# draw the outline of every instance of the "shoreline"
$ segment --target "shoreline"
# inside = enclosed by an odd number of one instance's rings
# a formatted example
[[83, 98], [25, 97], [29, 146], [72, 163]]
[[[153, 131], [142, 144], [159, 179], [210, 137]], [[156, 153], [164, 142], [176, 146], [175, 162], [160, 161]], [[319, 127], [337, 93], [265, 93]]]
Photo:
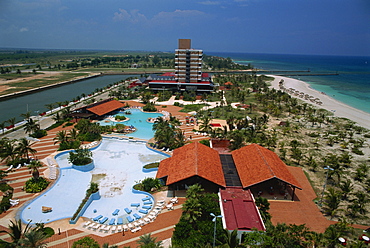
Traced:
[[[333, 113], [337, 117], [344, 117], [356, 122], [358, 125], [368, 129], [370, 129], [370, 114], [345, 104], [329, 96], [311, 88], [310, 84], [306, 82], [300, 80], [282, 76], [272, 75], [266, 75], [272, 77], [275, 79], [269, 83], [271, 83], [271, 87], [275, 89], [280, 90], [279, 83], [282, 78], [284, 81], [284, 85], [286, 89], [293, 88], [299, 91], [312, 96], [315, 98], [319, 98], [322, 103], [321, 105], [317, 105], [318, 108], [322, 108], [327, 110]], [[290, 96], [300, 99], [305, 102], [309, 103], [315, 106], [317, 106], [309, 100], [293, 95]]]

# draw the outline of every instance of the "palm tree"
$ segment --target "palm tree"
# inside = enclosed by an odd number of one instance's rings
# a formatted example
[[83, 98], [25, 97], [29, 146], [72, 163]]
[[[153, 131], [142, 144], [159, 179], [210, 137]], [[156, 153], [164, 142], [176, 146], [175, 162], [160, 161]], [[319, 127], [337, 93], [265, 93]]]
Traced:
[[11, 164], [15, 161], [18, 156], [18, 154], [16, 150], [15, 141], [13, 140], [6, 139], [2, 139], [0, 151], [0, 158], [5, 161], [8, 165]]
[[353, 189], [353, 185], [350, 179], [346, 179], [348, 180], [342, 181], [339, 185], [339, 186], [342, 191], [341, 194], [342, 192], [342, 198], [343, 200], [347, 200], [348, 199], [348, 195], [350, 194]]
[[237, 238], [238, 232], [238, 230], [236, 229], [231, 232], [228, 231], [230, 230], [224, 229], [224, 235], [226, 239], [226, 244], [225, 244], [227, 248], [234, 248], [238, 247], [239, 243], [239, 239]]
[[0, 240], [0, 244], [4, 244], [5, 246], [3, 247], [19, 247], [20, 241], [24, 236], [31, 228], [30, 224], [28, 223], [24, 229], [22, 223], [21, 219], [13, 221], [11, 220], [10, 219], [10, 223], [8, 226], [9, 231], [1, 230], [0, 233], [5, 233], [9, 235], [12, 241], [13, 242], [8, 242], [3, 240], [3, 239]]
[[4, 134], [5, 129], [4, 131], [6, 125], [6, 121], [4, 121], [0, 123], [0, 129], [2, 130], [2, 134]]
[[145, 234], [139, 237], [139, 240], [136, 242], [138, 243], [140, 248], [162, 248], [162, 241], [156, 242], [157, 237], [152, 237], [150, 233], [149, 234]]
[[193, 184], [195, 185], [191, 185], [186, 192], [186, 198], [195, 198], [199, 197], [199, 196], [204, 190], [201, 186], [200, 184]]
[[341, 193], [333, 188], [329, 188], [327, 193], [326, 194], [324, 204], [324, 209], [327, 215], [328, 214], [331, 218], [332, 219], [334, 217], [337, 212], [341, 202]]
[[59, 143], [57, 142], [61, 143], [65, 143], [69, 141], [68, 136], [65, 130], [61, 130], [63, 131], [60, 131], [56, 133], [56, 137], [52, 140], [55, 140], [54, 144]]
[[34, 133], [40, 129], [40, 125], [34, 121], [34, 120], [30, 118], [31, 119], [28, 119], [24, 127], [25, 132], [28, 133]]
[[201, 207], [202, 207], [201, 203], [199, 202], [199, 198], [188, 198], [185, 203], [184, 203], [182, 208], [183, 212], [183, 218], [189, 222], [189, 223], [193, 224], [197, 223], [198, 218], [201, 217], [202, 213]]
[[8, 120], [7, 121], [12, 127], [13, 125], [13, 130], [15, 127], [16, 118], [14, 117], [12, 118], [11, 118]]
[[45, 107], [51, 111], [52, 114], [52, 110], [54, 109], [54, 103], [48, 103], [50, 104], [45, 104]]
[[18, 145], [17, 145], [16, 149], [20, 157], [21, 157], [25, 156], [28, 162], [29, 160], [29, 154], [30, 152], [33, 156], [37, 151], [35, 149], [31, 148], [31, 146], [30, 141], [25, 138], [21, 138], [19, 141]]
[[30, 119], [31, 115], [30, 111], [28, 111], [25, 113], [20, 114], [20, 115], [22, 118], [23, 116], [26, 121]]
[[27, 167], [31, 170], [32, 174], [33, 177], [36, 182], [39, 178], [39, 173], [38, 168], [43, 166], [40, 161], [36, 160], [33, 160]]
[[40, 248], [47, 247], [47, 242], [44, 240], [48, 238], [48, 235], [41, 230], [34, 228], [25, 233], [23, 239], [20, 240], [22, 247], [36, 248]]

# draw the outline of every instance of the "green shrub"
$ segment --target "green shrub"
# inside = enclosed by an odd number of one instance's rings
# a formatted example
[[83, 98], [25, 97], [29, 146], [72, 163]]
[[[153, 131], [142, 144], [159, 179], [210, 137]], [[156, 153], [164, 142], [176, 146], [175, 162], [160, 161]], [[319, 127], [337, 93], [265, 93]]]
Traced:
[[154, 105], [153, 103], [149, 102], [143, 107], [143, 111], [150, 112], [156, 112], [157, 110]]
[[43, 137], [47, 135], [47, 131], [45, 130], [40, 129], [36, 131], [33, 133], [29, 135], [34, 138], [39, 138]]
[[100, 248], [100, 247], [99, 243], [92, 238], [90, 237], [85, 237], [79, 240], [74, 242], [72, 246], [72, 248]]
[[78, 166], [79, 165], [86, 165], [92, 162], [92, 152], [88, 149], [76, 149], [73, 153], [73, 151], [69, 153], [68, 161], [73, 164]]
[[153, 162], [155, 163], [150, 163], [145, 165], [144, 167], [145, 169], [158, 168], [160, 163], [158, 162]]
[[210, 147], [210, 140], [206, 139], [202, 140], [200, 140], [199, 143], [200, 143], [209, 147]]
[[61, 150], [77, 149], [80, 147], [81, 143], [80, 141], [76, 140], [75, 141], [63, 142], [59, 144], [59, 149], [57, 150], [63, 151]]
[[36, 181], [34, 178], [30, 178], [25, 184], [25, 191], [28, 193], [36, 193], [40, 192], [46, 188], [49, 184], [51, 182], [47, 181], [44, 177], [39, 177]]
[[125, 120], [127, 119], [125, 116], [121, 115], [116, 115], [115, 118], [117, 120], [122, 120], [120, 121]]

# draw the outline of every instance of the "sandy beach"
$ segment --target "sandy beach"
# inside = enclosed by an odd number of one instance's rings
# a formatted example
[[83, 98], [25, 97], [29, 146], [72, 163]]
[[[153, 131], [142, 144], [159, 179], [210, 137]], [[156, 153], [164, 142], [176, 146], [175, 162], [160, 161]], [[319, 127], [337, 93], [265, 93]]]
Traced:
[[308, 103], [315, 105], [319, 108], [322, 108], [327, 110], [333, 112], [335, 116], [340, 117], [344, 117], [352, 120], [356, 122], [360, 126], [370, 129], [370, 114], [347, 105], [332, 98], [327, 95], [315, 90], [311, 88], [309, 84], [303, 81], [286, 77], [272, 75], [268, 75], [275, 78], [271, 83], [273, 88], [279, 89], [279, 83], [283, 78], [285, 88], [292, 88], [299, 91], [314, 97], [315, 98], [319, 98], [322, 104], [320, 105], [313, 103], [309, 100], [290, 94], [292, 96], [300, 99]]

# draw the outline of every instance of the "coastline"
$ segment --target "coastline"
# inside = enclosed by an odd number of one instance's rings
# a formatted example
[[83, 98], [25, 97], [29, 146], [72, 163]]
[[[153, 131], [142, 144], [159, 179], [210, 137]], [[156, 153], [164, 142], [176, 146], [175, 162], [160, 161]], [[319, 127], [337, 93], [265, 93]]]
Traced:
[[[333, 113], [337, 117], [344, 117], [356, 122], [358, 125], [368, 129], [370, 129], [370, 114], [350, 106], [343, 103], [334, 99], [329, 96], [311, 88], [309, 84], [303, 81], [296, 79], [281, 76], [271, 75], [267, 75], [274, 78], [274, 80], [270, 82], [272, 88], [279, 90], [279, 83], [283, 78], [285, 89], [293, 88], [298, 91], [303, 92], [312, 96], [315, 98], [319, 98], [322, 103], [321, 105], [316, 105], [318, 108], [322, 108], [327, 110]], [[315, 105], [309, 100], [304, 99], [297, 96], [291, 95], [291, 96], [302, 100], [308, 103]]]

